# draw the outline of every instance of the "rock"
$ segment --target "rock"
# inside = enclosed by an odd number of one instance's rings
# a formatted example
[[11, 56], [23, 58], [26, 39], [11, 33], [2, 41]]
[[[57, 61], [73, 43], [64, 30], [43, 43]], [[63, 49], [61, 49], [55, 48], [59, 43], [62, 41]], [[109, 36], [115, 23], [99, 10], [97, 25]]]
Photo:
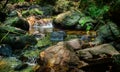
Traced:
[[50, 40], [53, 41], [63, 41], [65, 39], [66, 35], [67, 34], [63, 31], [60, 31], [56, 32], [52, 32], [50, 36]]
[[[81, 55], [83, 55], [82, 57], [84, 56], [86, 56], [83, 58], [88, 57], [91, 58], [92, 56], [100, 56], [101, 54], [105, 54], [109, 56], [113, 56], [113, 55], [116, 55], [120, 53], [113, 46], [109, 44], [103, 44], [98, 46], [92, 47], [92, 48], [87, 48], [82, 50], [79, 50], [77, 52], [80, 58], [81, 57]], [[82, 54], [85, 54], [85, 55]], [[91, 56], [91, 55], [93, 55]], [[90, 55], [91, 54], [91, 55]]]
[[117, 25], [112, 22], [109, 22], [108, 20], [107, 24], [104, 25], [100, 27], [97, 31], [98, 35], [95, 40], [94, 43], [102, 44], [103, 43], [109, 43], [113, 45], [117, 50], [120, 50], [119, 46], [120, 38], [119, 40], [120, 36], [120, 31]]
[[[9, 35], [7, 35], [6, 38], [3, 39], [1, 43], [8, 44], [12, 47], [13, 51], [15, 49], [23, 49], [25, 46], [34, 45], [38, 42], [37, 41], [33, 36], [26, 35], [20, 36], [16, 36], [13, 34]], [[3, 36], [4, 36], [4, 35], [3, 34]]]
[[66, 44], [67, 46], [73, 48], [75, 50], [81, 49], [82, 45], [82, 42], [78, 39], [72, 39], [66, 42]]
[[93, 57], [93, 55], [88, 51], [81, 51], [79, 55], [80, 58], [83, 59], [92, 59]]
[[92, 29], [93, 29], [94, 25], [93, 25], [96, 21], [91, 18], [92, 17], [86, 16], [84, 16], [86, 15], [81, 12], [76, 10], [77, 11], [68, 11], [64, 13], [59, 14], [54, 20], [55, 26], [58, 27], [56, 26], [61, 26], [67, 28], [77, 29], [84, 30], [86, 29], [88, 31]]
[[30, 8], [32, 9], [29, 8], [28, 10], [24, 10], [22, 11], [22, 15], [25, 16], [36, 15], [36, 16], [39, 15], [43, 15], [43, 11], [38, 8]]
[[85, 42], [90, 42], [91, 41], [90, 36], [91, 35], [84, 35], [79, 39]]
[[51, 19], [41, 19], [37, 21], [36, 21], [33, 27], [35, 31], [37, 31], [41, 33], [48, 33], [53, 32], [53, 24]]
[[[42, 61], [44, 61], [45, 66], [48, 67], [52, 68], [53, 71], [58, 72], [60, 71], [65, 72], [68, 70], [69, 66], [68, 64], [72, 63], [76, 65], [80, 64], [79, 63], [79, 59], [73, 51], [74, 50], [70, 48], [66, 48], [65, 44], [63, 43], [65, 42], [60, 42], [55, 45], [47, 48], [47, 49], [40, 53], [40, 57]], [[83, 64], [82, 62], [81, 65]]]
[[8, 15], [10, 17], [14, 17], [18, 15], [16, 10], [11, 11]]
[[12, 56], [12, 49], [9, 45], [3, 44], [1, 45], [0, 46], [0, 54], [6, 56]]
[[[98, 36], [102, 36], [100, 37], [103, 38], [107, 39], [112, 41], [113, 40], [117, 37], [119, 37], [120, 33], [119, 29], [115, 23], [111, 22], [108, 21], [107, 24], [106, 24], [102, 26], [97, 30], [98, 34]], [[101, 40], [102, 40], [102, 39], [101, 39]]]
[[27, 22], [28, 21], [21, 17], [12, 17], [8, 18], [5, 22], [5, 24], [19, 28], [24, 30], [27, 31], [29, 30], [29, 23]]
[[53, 14], [54, 7], [50, 5], [46, 5], [42, 7], [41, 8], [42, 12], [43, 10], [43, 15], [48, 16], [52, 16]]
[[72, 26], [75, 26], [78, 22], [80, 18], [81, 17], [79, 12], [77, 11], [70, 11], [66, 12], [62, 14], [58, 15], [54, 21], [56, 24], [62, 24], [60, 25], [67, 28], [68, 26], [68, 28]]
[[54, 20], [54, 21], [56, 24], [60, 24], [67, 15], [72, 14], [70, 13], [72, 12], [68, 11], [63, 13], [57, 15], [57, 16]]

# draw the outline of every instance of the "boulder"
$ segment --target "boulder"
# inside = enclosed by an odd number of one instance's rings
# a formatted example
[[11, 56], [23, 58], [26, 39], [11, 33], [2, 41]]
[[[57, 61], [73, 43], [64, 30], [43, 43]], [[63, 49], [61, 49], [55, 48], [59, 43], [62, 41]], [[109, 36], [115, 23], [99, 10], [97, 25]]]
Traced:
[[70, 12], [72, 11], [68, 11], [63, 13], [57, 15], [57, 16], [54, 20], [55, 23], [57, 24], [61, 23], [66, 16], [72, 13]]
[[29, 24], [27, 20], [22, 17], [9, 17], [9, 19], [8, 17], [4, 23], [7, 25], [16, 27], [24, 30], [27, 31], [29, 30]]
[[87, 30], [88, 31], [93, 29], [94, 26], [95, 25], [93, 24], [97, 22], [90, 17], [89, 16], [85, 16], [85, 14], [80, 11], [74, 10], [76, 11], [69, 11], [62, 13], [57, 16], [56, 17], [54, 20], [55, 25], [56, 27], [59, 26], [57, 27], [62, 26], [64, 28], [70, 28], [74, 29]]
[[80, 39], [72, 39], [68, 41], [66, 41], [66, 45], [69, 47], [73, 48], [75, 50], [81, 49], [82, 47], [82, 41], [81, 43]]
[[[91, 48], [87, 48], [82, 50], [78, 50], [78, 51], [76, 51], [78, 54], [79, 57], [86, 58], [87, 57], [89, 59], [89, 58], [92, 58], [92, 56], [98, 56], [98, 57], [104, 54], [107, 55], [107, 57], [113, 56], [113, 55], [118, 55], [120, 53], [111, 45], [110, 44], [102, 44], [102, 45], [95, 46]], [[93, 55], [91, 56], [91, 55]]]
[[63, 41], [67, 35], [66, 34], [64, 31], [58, 31], [54, 32], [51, 32], [50, 36], [50, 40], [54, 42], [55, 41]]
[[[10, 34], [6, 36], [5, 35], [7, 34], [2, 34], [0, 36], [2, 35], [2, 37], [1, 36], [0, 38], [2, 39], [1, 42], [1, 43], [5, 44], [9, 44], [12, 48], [13, 49], [22, 49], [27, 46], [31, 45], [35, 45], [37, 42], [37, 41], [33, 36], [25, 35], [21, 36], [23, 35], [18, 36], [13, 34]], [[3, 39], [4, 35], [5, 37], [5, 39], [4, 37]]]
[[23, 10], [22, 13], [23, 16], [36, 15], [43, 15], [43, 11], [38, 8], [34, 8], [27, 10]]
[[9, 45], [5, 44], [1, 44], [3, 45], [0, 45], [0, 55], [7, 56], [12, 56], [12, 49]]
[[120, 32], [119, 28], [115, 23], [108, 21], [107, 20], [107, 24], [103, 25], [100, 27], [99, 28], [97, 31], [98, 35], [95, 39], [94, 43], [93, 41], [94, 45], [96, 42], [97, 44], [108, 43], [112, 44], [117, 50], [120, 50], [119, 46], [120, 38]]
[[69, 71], [68, 70], [70, 65], [71, 67], [72, 65], [76, 67], [76, 65], [77, 67], [79, 63], [81, 66], [87, 65], [83, 63], [85, 62], [80, 62], [78, 57], [77, 56], [73, 51], [74, 50], [70, 48], [66, 48], [66, 47], [64, 42], [60, 42], [55, 45], [50, 47], [49, 47], [44, 51], [40, 53], [40, 57], [43, 62], [44, 60], [45, 66], [50, 67], [53, 71], [58, 72], [62, 71], [63, 72]]
[[68, 26], [68, 28], [72, 26], [75, 26], [78, 22], [80, 18], [81, 17], [79, 12], [77, 11], [70, 11], [66, 12], [57, 16], [54, 21], [56, 24], [62, 24], [60, 25], [67, 28]]

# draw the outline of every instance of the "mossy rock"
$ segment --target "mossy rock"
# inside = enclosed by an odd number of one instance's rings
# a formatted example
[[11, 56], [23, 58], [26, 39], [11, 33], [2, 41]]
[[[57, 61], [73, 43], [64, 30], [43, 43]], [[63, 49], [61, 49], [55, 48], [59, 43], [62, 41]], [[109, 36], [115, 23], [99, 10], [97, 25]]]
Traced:
[[[13, 34], [7, 34], [9, 35], [4, 34], [0, 34], [1, 38], [0, 36], [1, 40], [2, 38], [1, 43], [5, 44], [9, 44], [12, 48], [13, 50], [16, 49], [14, 50], [18, 49], [22, 49], [27, 46], [31, 45], [35, 45], [37, 43], [36, 39], [32, 36], [28, 35], [22, 35], [18, 36]], [[3, 39], [3, 37], [4, 37], [4, 38]]]
[[23, 10], [22, 13], [23, 16], [36, 15], [43, 15], [43, 11], [38, 8], [34, 8], [27, 10]]
[[78, 11], [67, 11], [69, 12], [62, 13], [57, 16], [54, 20], [55, 24], [59, 24], [64, 27], [71, 27], [77, 25], [79, 20], [81, 17], [81, 16], [85, 15], [84, 14]]
[[4, 23], [7, 25], [13, 26], [27, 31], [29, 30], [29, 23], [28, 23], [26, 19], [25, 21], [25, 19], [21, 17], [22, 18], [18, 17], [9, 17], [9, 19], [8, 17]]

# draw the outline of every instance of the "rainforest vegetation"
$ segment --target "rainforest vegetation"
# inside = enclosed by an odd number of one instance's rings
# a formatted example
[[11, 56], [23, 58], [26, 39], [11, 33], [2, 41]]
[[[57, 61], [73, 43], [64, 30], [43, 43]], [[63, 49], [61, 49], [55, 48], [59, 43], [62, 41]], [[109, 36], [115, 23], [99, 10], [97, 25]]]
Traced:
[[120, 20], [120, 0], [0, 0], [0, 72], [120, 72]]

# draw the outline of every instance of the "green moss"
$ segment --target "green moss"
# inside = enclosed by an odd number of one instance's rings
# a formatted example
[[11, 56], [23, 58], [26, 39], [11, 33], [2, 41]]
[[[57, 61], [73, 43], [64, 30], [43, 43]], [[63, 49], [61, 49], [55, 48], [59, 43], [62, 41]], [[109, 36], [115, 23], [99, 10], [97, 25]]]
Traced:
[[50, 40], [50, 34], [47, 34], [46, 37], [43, 38], [38, 41], [37, 45], [38, 47], [42, 47], [48, 45], [52, 45], [52, 42]]

